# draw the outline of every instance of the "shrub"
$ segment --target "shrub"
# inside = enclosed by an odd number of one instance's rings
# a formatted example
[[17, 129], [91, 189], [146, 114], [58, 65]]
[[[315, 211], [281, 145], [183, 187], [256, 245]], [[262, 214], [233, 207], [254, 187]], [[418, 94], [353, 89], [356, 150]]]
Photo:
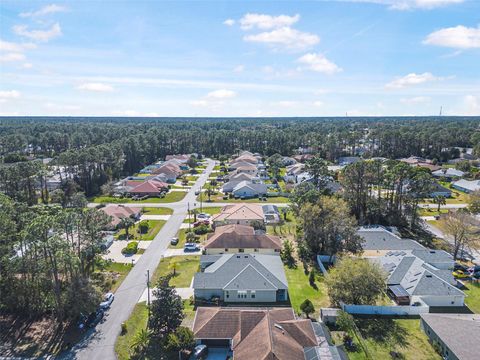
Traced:
[[309, 317], [309, 315], [315, 311], [313, 303], [308, 299], [305, 299], [300, 306], [301, 311], [308, 317]]
[[124, 335], [128, 332], [126, 331], [128, 331], [126, 322], [122, 322], [121, 325], [121, 334]]
[[201, 235], [205, 234], [209, 232], [209, 228], [208, 226], [203, 224], [197, 227], [193, 230], [196, 235]]
[[147, 233], [149, 229], [149, 225], [148, 221], [144, 220], [139, 223], [139, 227], [138, 227], [141, 234], [145, 234]]
[[137, 253], [138, 249], [138, 242], [132, 241], [133, 242], [129, 242], [126, 247], [122, 249], [122, 254], [127, 255], [132, 255]]

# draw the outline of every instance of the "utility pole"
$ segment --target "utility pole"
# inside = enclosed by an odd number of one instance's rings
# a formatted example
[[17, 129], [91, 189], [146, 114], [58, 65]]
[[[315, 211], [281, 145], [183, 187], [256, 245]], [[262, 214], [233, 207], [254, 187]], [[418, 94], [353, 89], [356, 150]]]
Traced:
[[200, 188], [200, 211], [202, 214], [203, 210], [202, 208], [203, 192], [203, 184]]
[[147, 296], [148, 318], [150, 317], [150, 279], [149, 270], [147, 270]]
[[188, 201], [187, 206], [188, 218], [189, 230], [191, 230], [191, 223], [190, 210], [189, 203]]

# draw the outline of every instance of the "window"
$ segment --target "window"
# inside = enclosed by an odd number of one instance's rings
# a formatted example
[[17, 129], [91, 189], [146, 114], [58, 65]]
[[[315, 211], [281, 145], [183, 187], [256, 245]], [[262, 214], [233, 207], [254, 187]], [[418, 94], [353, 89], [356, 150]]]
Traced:
[[280, 252], [280, 249], [275, 249], [274, 252]]
[[223, 251], [228, 252], [228, 248], [224, 248], [226, 249]]
[[256, 292], [255, 291], [251, 291], [251, 298], [254, 299], [256, 295]]
[[239, 249], [239, 252], [242, 253], [244, 252], [244, 249]]
[[227, 291], [225, 292], [226, 298], [229, 298], [229, 291]]
[[242, 299], [246, 299], [247, 297], [247, 292], [245, 291], [238, 291], [237, 294], [237, 298]]
[[258, 248], [257, 250], [255, 247], [254, 252], [258, 252]]

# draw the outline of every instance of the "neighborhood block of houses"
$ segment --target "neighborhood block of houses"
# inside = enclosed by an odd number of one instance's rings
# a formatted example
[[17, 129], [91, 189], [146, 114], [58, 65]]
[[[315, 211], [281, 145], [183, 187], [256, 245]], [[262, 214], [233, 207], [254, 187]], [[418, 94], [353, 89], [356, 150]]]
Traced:
[[250, 203], [238, 203], [240, 204], [229, 205], [223, 208], [219, 214], [213, 216], [211, 220], [215, 227], [220, 225], [231, 224], [250, 225], [256, 222], [264, 224], [278, 223], [280, 220], [280, 214], [277, 206], [273, 205], [265, 205]]

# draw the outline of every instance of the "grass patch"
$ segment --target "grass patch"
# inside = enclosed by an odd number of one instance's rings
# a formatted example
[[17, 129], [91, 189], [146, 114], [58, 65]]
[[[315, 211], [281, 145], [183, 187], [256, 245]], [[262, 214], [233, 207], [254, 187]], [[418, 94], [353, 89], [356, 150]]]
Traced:
[[476, 282], [476, 283], [472, 282], [466, 284], [468, 290], [463, 290], [467, 296], [466, 295], [465, 302], [470, 309], [471, 310], [475, 313], [480, 313], [480, 283]]
[[152, 287], [158, 281], [159, 277], [164, 276], [168, 274], [174, 272], [170, 265], [174, 262], [176, 262], [176, 275], [171, 279], [170, 284], [176, 287], [189, 287], [191, 283], [193, 277], [195, 273], [199, 271], [199, 262], [200, 256], [191, 255], [193, 256], [180, 256], [168, 257], [161, 260], [152, 278]]
[[[142, 240], [149, 241], [153, 240], [158, 233], [166, 222], [165, 220], [143, 220], [148, 222], [149, 226], [148, 232], [142, 235], [139, 231], [139, 221], [134, 226], [129, 229], [130, 240]], [[125, 229], [120, 229], [116, 235], [117, 239], [124, 239], [126, 234], [125, 233]]]
[[440, 209], [440, 212], [437, 211], [437, 209], [425, 208], [419, 208], [418, 211], [417, 210], [419, 216], [437, 216], [441, 214], [445, 214], [449, 212], [449, 210], [447, 209]]
[[135, 336], [141, 329], [145, 329], [147, 325], [148, 315], [148, 310], [147, 306], [145, 302], [141, 302], [136, 305], [129, 318], [126, 322], [127, 332], [123, 335], [118, 335], [115, 345], [115, 351], [119, 360], [126, 360], [130, 359], [130, 350]]
[[[420, 327], [420, 319], [398, 319], [394, 320], [390, 319], [356, 319], [356, 323], [364, 340], [363, 344], [366, 347], [371, 359], [391, 359], [390, 351], [394, 351], [401, 354], [401, 359], [430, 360], [438, 360], [442, 358], [437, 354]], [[354, 360], [362, 360], [367, 358], [358, 343], [357, 339], [354, 340], [358, 348], [356, 352], [348, 352], [349, 359]]]
[[315, 281], [316, 288], [312, 287], [309, 282], [309, 275], [305, 273], [303, 265], [297, 261], [297, 268], [290, 268], [285, 265], [285, 271], [289, 287], [288, 286], [290, 300], [292, 307], [296, 313], [301, 313], [300, 305], [305, 299], [309, 299], [313, 304], [315, 308], [315, 313], [311, 315], [311, 317], [318, 318], [320, 312], [320, 308], [329, 306], [330, 302], [327, 293], [326, 287], [323, 281], [323, 276], [318, 274], [317, 270], [313, 270], [316, 274], [316, 283]]
[[152, 197], [142, 200], [134, 200], [130, 198], [119, 198], [107, 196], [100, 196], [90, 199], [91, 202], [96, 203], [114, 203], [118, 204], [125, 203], [164, 203], [177, 202], [182, 200], [186, 196], [187, 192], [174, 191], [176, 192], [171, 192], [167, 193], [165, 197], [161, 198], [156, 197]]
[[142, 210], [144, 214], [149, 215], [172, 215], [173, 213], [173, 209], [162, 207], [144, 207]]
[[115, 292], [119, 287], [128, 274], [132, 267], [130, 264], [127, 264], [111, 262], [105, 267], [105, 271], [106, 271], [110, 272], [113, 276], [112, 285], [110, 290], [111, 292]]

